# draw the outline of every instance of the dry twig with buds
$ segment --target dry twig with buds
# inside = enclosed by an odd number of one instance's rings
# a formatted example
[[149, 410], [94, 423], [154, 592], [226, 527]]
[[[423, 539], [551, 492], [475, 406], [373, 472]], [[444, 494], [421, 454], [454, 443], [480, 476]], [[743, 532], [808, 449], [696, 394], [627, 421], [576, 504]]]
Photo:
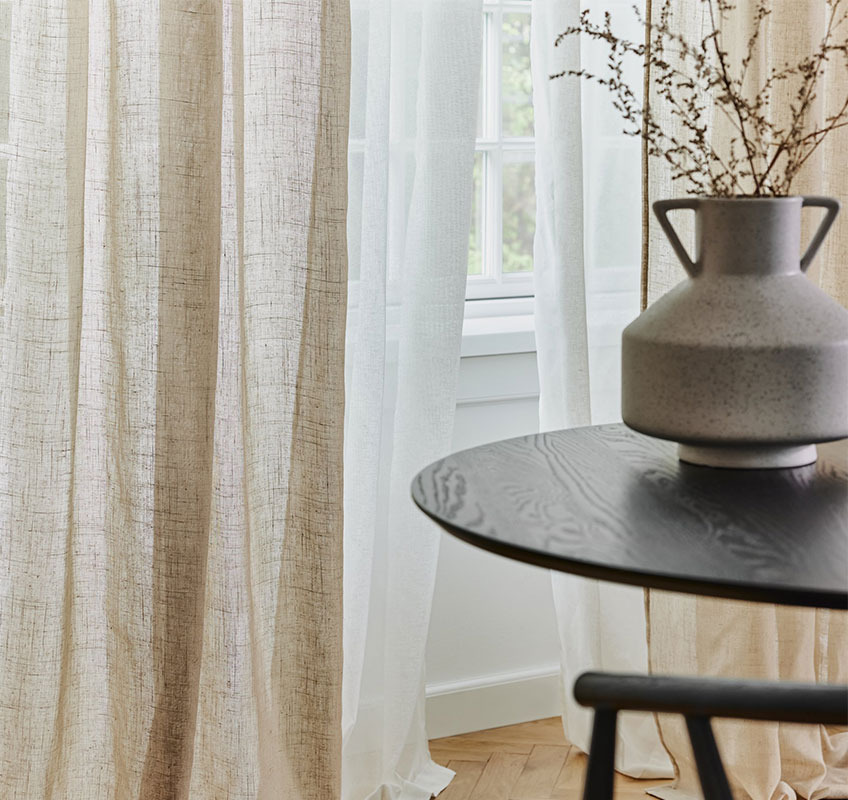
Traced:
[[[646, 22], [634, 8], [646, 32], [646, 43], [636, 43], [615, 35], [609, 11], [600, 25], [592, 20], [588, 11], [581, 12], [580, 21], [556, 37], [556, 46], [569, 36], [583, 35], [608, 47], [608, 73], [600, 76], [583, 69], [562, 71], [550, 77], [578, 76], [609, 88], [614, 106], [625, 120], [625, 134], [644, 137], [649, 155], [664, 159], [671, 165], [673, 179], [683, 179], [693, 194], [720, 196], [788, 196], [795, 177], [829, 133], [848, 124], [848, 97], [822, 122], [811, 125], [811, 114], [826, 68], [848, 68], [848, 0], [827, 0], [827, 27], [817, 49], [796, 64], [770, 68], [760, 86], [750, 90], [749, 69], [763, 40], [763, 31], [772, 12], [772, 0], [758, 0], [753, 19], [753, 30], [742, 58], [735, 64], [724, 46], [721, 32], [735, 6], [731, 0], [700, 0], [708, 16], [710, 31], [699, 41], [691, 41], [673, 29], [673, 0], [663, 0], [656, 23]], [[649, 71], [657, 99], [677, 122], [676, 132], [665, 130], [654, 107], [643, 103], [624, 78], [624, 59], [635, 56], [642, 59]], [[725, 148], [715, 148], [710, 133], [713, 112], [723, 115], [733, 133]], [[775, 123], [770, 112], [777, 88], [785, 95], [788, 86], [793, 94], [786, 121]]]

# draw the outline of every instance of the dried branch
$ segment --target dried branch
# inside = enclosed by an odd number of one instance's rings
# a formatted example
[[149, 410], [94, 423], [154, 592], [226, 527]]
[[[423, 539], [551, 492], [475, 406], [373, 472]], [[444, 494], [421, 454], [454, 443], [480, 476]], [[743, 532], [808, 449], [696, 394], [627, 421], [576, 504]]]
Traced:
[[[841, 68], [848, 69], [848, 0], [825, 0], [828, 15], [825, 33], [817, 48], [794, 65], [785, 64], [769, 69], [758, 86], [748, 90], [751, 64], [758, 59], [774, 0], [757, 0], [744, 53], [734, 62], [723, 46], [722, 31], [736, 7], [731, 0], [701, 0], [711, 28], [699, 41], [691, 41], [674, 28], [673, 0], [663, 0], [655, 20], [644, 20], [637, 7], [633, 10], [646, 33], [642, 44], [617, 36], [608, 11], [599, 24], [584, 10], [576, 23], [557, 37], [556, 46], [571, 36], [583, 36], [608, 49], [606, 74], [598, 75], [583, 69], [563, 70], [550, 78], [578, 77], [605, 87], [612, 95], [613, 105], [623, 117], [625, 134], [642, 137], [648, 155], [666, 160], [673, 178], [685, 181], [688, 189], [696, 194], [769, 196], [788, 194], [798, 173], [829, 134], [848, 125], [848, 96], [840, 108], [819, 124], [811, 124], [812, 111], [827, 70], [838, 68], [834, 60], [842, 60]], [[624, 77], [626, 59], [639, 59], [649, 70], [657, 103], [643, 105]], [[780, 125], [772, 119], [771, 111], [774, 93], [778, 85], [790, 93], [788, 121]], [[713, 113], [717, 111], [729, 122], [733, 133], [720, 151], [711, 139]], [[676, 125], [660, 124], [671, 117]]]

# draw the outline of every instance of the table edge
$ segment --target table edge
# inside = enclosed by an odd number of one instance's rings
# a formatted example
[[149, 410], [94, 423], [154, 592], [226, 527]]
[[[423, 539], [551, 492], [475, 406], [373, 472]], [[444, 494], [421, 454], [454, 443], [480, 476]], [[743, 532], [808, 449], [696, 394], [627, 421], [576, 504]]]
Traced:
[[693, 595], [771, 604], [838, 610], [848, 610], [848, 592], [836, 592], [763, 585], [752, 589], [750, 584], [727, 583], [665, 574], [621, 569], [587, 561], [583, 561], [513, 544], [508, 544], [472, 532], [438, 518], [420, 504], [413, 491], [411, 495], [415, 506], [444, 531], [468, 544], [503, 557], [547, 569], [615, 583], [676, 592]]

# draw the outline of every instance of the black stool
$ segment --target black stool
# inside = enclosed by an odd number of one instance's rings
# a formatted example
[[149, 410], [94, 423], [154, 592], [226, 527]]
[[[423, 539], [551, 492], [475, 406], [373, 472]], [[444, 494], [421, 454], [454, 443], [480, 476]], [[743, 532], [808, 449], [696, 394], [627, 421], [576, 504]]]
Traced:
[[683, 714], [685, 719], [705, 800], [733, 800], [710, 722], [713, 717], [837, 725], [848, 725], [848, 687], [840, 685], [814, 685], [795, 683], [586, 672], [575, 681], [574, 696], [580, 704], [594, 709], [594, 720], [583, 800], [613, 800], [613, 790], [616, 720], [619, 711], [645, 711]]

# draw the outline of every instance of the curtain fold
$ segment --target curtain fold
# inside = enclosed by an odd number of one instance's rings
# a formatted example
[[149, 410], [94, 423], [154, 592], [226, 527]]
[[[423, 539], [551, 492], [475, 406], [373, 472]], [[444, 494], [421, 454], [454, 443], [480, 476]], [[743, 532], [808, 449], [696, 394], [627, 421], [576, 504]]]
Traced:
[[[840, 683], [848, 683], [848, 613], [824, 610], [800, 609], [687, 596], [651, 591], [650, 596], [650, 659], [653, 672]], [[727, 767], [735, 797], [753, 800], [785, 800], [844, 797], [848, 792], [848, 731], [839, 728], [721, 720], [715, 723], [716, 736]], [[827, 4], [815, 0], [788, 4], [775, 2], [764, 29], [763, 47], [751, 66], [752, 78], [761, 81], [771, 67], [797, 63], [817, 46], [825, 31]], [[845, 130], [836, 130], [800, 174], [793, 190], [799, 194], [831, 195], [848, 201], [848, 172], [843, 154], [848, 141]], [[838, 219], [808, 276], [844, 305], [848, 305], [848, 220]], [[645, 265], [647, 298], [650, 303], [686, 276], [652, 217]], [[675, 766], [677, 788], [662, 795], [670, 797], [698, 796], [696, 773], [682, 720], [662, 717], [661, 731]], [[841, 106], [848, 92], [848, 74], [842, 61], [832, 60], [812, 114], [821, 123]], [[723, 29], [724, 45], [736, 63], [745, 49], [757, 8], [755, 0], [740, 0], [730, 22]], [[675, 26], [690, 39], [699, 41], [708, 31], [709, 20], [702, 0], [681, 0], [675, 7]], [[664, 164], [653, 158], [646, 165], [646, 204], [661, 198], [682, 196], [687, 193], [670, 181]], [[791, 85], [776, 93], [770, 111], [778, 118], [794, 99]], [[692, 221], [687, 214], [674, 221], [683, 237], [692, 236]], [[713, 139], [720, 146], [729, 134], [717, 119], [711, 126]], [[805, 211], [805, 238], [810, 239], [819, 219]], [[677, 123], [670, 117], [661, 123], [673, 129]]]
[[424, 716], [424, 656], [438, 555], [439, 531], [409, 501], [409, 486], [416, 471], [450, 450], [463, 315], [472, 195], [473, 156], [482, 47], [482, 9], [480, 0], [353, 0], [353, 46], [349, 240], [351, 281], [347, 352], [348, 397], [345, 460], [345, 560], [344, 799], [427, 800], [446, 786], [453, 773], [429, 760]]
[[[641, 215], [639, 141], [621, 134], [621, 124], [605, 91], [571, 76], [551, 81], [548, 76], [561, 70], [586, 68], [599, 75], [605, 71], [604, 52], [570, 37], [555, 49], [554, 38], [577, 20], [585, 1], [534, 0], [532, 50], [537, 152], [537, 220], [534, 259], [536, 333], [540, 381], [541, 429], [546, 430], [620, 420], [620, 331], [639, 313]], [[552, 572], [552, 584], [561, 644], [563, 720], [566, 739], [588, 752], [593, 714], [574, 701], [571, 689], [579, 673], [591, 669], [646, 672], [648, 665], [643, 594], [641, 590]], [[627, 714], [620, 719], [616, 768], [636, 777], [671, 776], [671, 768], [651, 715]], [[596, 17], [610, 10], [620, 32], [632, 38], [640, 36], [631, 3], [594, 0], [587, 5]], [[627, 65], [632, 85], [639, 86], [641, 63]]]
[[0, 156], [6, 167], [3, 315], [0, 360], [0, 795], [10, 798], [326, 798], [340, 793], [343, 361], [347, 270], [345, 243], [349, 22], [345, 2], [226, 1], [40, 0], [0, 8], [9, 24], [8, 133], [0, 130]]

